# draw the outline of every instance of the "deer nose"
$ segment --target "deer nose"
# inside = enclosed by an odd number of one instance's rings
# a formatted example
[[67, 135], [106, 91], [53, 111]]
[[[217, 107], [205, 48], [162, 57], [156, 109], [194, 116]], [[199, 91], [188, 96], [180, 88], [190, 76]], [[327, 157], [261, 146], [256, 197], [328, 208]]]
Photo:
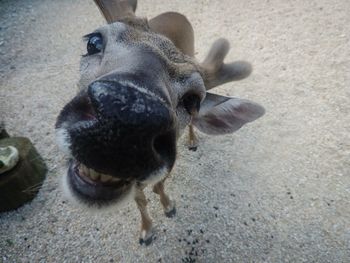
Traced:
[[89, 85], [88, 90], [88, 95], [97, 118], [99, 124], [94, 131], [90, 131], [88, 140], [93, 141], [93, 157], [89, 154], [85, 154], [79, 153], [83, 163], [102, 172], [112, 174], [116, 170], [120, 173], [128, 174], [129, 176], [136, 177], [150, 172], [162, 166], [171, 166], [175, 160], [175, 140], [174, 117], [172, 112], [161, 97], [143, 87], [128, 83], [129, 84], [113, 81], [98, 80]]
[[125, 127], [131, 129], [136, 129], [140, 131], [147, 131], [151, 132], [153, 129], [156, 134], [159, 131], [168, 129], [172, 124], [172, 116], [168, 107], [167, 107], [163, 98], [151, 91], [133, 84], [129, 83], [126, 84], [113, 81], [102, 81], [94, 81], [88, 88], [88, 95], [95, 110], [98, 118], [102, 121], [107, 121], [111, 124], [115, 124], [119, 128]]

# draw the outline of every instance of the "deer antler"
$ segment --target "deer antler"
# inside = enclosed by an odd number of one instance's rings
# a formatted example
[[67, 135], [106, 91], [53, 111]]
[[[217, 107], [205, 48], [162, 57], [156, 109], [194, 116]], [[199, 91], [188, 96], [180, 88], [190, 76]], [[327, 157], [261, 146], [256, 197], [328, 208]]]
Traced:
[[112, 23], [122, 18], [135, 16], [135, 12], [137, 5], [137, 0], [94, 0], [95, 4], [96, 4], [108, 23]]
[[[250, 63], [243, 61], [238, 61], [227, 64], [223, 62], [229, 50], [229, 42], [225, 39], [221, 38], [214, 42], [206, 58], [200, 65], [202, 69], [205, 86], [207, 90], [228, 82], [245, 78], [251, 73], [252, 67]], [[173, 12], [169, 12], [160, 15], [150, 20], [149, 24], [152, 30], [156, 32], [164, 35], [171, 39], [173, 42], [181, 51], [190, 56], [194, 56], [194, 36], [192, 26], [185, 16]], [[94, 0], [108, 23], [112, 23], [123, 18], [130, 17], [134, 17], [137, 4], [137, 0]]]
[[227, 64], [223, 62], [229, 50], [229, 43], [226, 39], [220, 38], [214, 42], [207, 56], [204, 60], [200, 65], [204, 73], [204, 77], [203, 77], [206, 89], [208, 90], [215, 87], [230, 81], [238, 80], [242, 79], [246, 77], [251, 73], [252, 69], [251, 64], [245, 61], [238, 61]]

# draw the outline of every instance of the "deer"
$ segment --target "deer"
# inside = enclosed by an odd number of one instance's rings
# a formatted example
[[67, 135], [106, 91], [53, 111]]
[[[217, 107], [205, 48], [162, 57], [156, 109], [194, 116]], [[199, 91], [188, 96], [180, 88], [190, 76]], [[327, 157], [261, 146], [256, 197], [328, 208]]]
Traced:
[[249, 100], [218, 95], [207, 91], [225, 83], [243, 79], [250, 75], [252, 68], [251, 64], [245, 61], [237, 61], [230, 63], [223, 63], [229, 51], [229, 41], [223, 38], [215, 40], [203, 62], [198, 62], [194, 56], [194, 31], [189, 21], [184, 15], [174, 12], [163, 13], [151, 19], [141, 18], [135, 15], [138, 0], [93, 0], [108, 23], [83, 37], [86, 42], [86, 54], [81, 57], [80, 66], [80, 78], [77, 84], [78, 92], [62, 109], [58, 115], [55, 126], [57, 142], [61, 149], [68, 154], [70, 160], [64, 180], [66, 187], [75, 200], [84, 206], [101, 208], [120, 204], [125, 201], [135, 200], [141, 215], [140, 245], [149, 245], [154, 239], [155, 232], [151, 218], [147, 211], [147, 200], [143, 190], [149, 185], [153, 186], [153, 192], [158, 195], [166, 217], [174, 217], [176, 213], [175, 202], [165, 193], [164, 184], [173, 169], [177, 157], [177, 142], [188, 127], [189, 149], [196, 150], [199, 141], [193, 128], [210, 135], [221, 135], [235, 132], [244, 125], [255, 120], [264, 115], [265, 111], [262, 106]]

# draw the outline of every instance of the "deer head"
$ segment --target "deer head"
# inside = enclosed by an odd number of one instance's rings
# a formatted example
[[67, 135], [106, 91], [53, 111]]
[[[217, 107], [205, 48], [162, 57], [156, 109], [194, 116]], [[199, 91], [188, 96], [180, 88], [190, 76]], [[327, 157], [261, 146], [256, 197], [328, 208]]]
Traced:
[[[234, 132], [245, 124], [258, 118], [264, 114], [264, 109], [259, 105], [251, 101], [215, 95], [206, 91], [227, 82], [244, 78], [250, 74], [251, 68], [249, 63], [241, 61], [225, 64], [224, 59], [229, 49], [228, 40], [220, 39], [213, 44], [205, 60], [201, 64], [194, 59], [194, 39], [192, 26], [183, 15], [171, 12], [162, 14], [150, 20], [135, 17], [136, 0], [94, 0], [108, 23], [84, 37], [87, 43], [87, 52], [81, 59], [79, 87], [80, 91], [63, 109], [57, 118], [56, 129], [59, 143], [72, 157], [66, 180], [70, 190], [76, 198], [85, 203], [102, 205], [123, 200], [128, 196], [134, 197], [140, 206], [143, 200], [142, 190], [145, 185], [158, 182], [153, 191], [161, 195], [161, 200], [168, 215], [174, 208], [169, 198], [164, 194], [162, 183], [173, 167], [176, 159], [176, 143], [186, 126], [193, 125], [206, 134], [222, 134]], [[144, 241], [149, 227], [144, 227]]]

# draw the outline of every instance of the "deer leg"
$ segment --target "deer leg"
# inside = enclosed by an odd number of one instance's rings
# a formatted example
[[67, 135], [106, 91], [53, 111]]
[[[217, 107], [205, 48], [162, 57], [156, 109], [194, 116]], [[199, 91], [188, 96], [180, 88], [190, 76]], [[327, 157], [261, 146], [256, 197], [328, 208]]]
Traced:
[[143, 191], [144, 187], [138, 187], [136, 190], [135, 200], [141, 215], [141, 232], [140, 239], [139, 241], [141, 245], [143, 244], [147, 245], [151, 244], [151, 243], [153, 239], [153, 234], [152, 221], [149, 215], [148, 214], [146, 206], [147, 206], [147, 200], [145, 195]]
[[164, 183], [165, 179], [155, 184], [152, 191], [160, 196], [160, 201], [163, 207], [165, 215], [170, 218], [175, 216], [176, 212], [175, 202], [171, 200], [170, 199], [165, 193], [164, 190]]
[[189, 141], [188, 146], [189, 150], [194, 151], [196, 151], [198, 147], [198, 140], [196, 135], [194, 131], [194, 128], [192, 123], [190, 123], [189, 126]]

